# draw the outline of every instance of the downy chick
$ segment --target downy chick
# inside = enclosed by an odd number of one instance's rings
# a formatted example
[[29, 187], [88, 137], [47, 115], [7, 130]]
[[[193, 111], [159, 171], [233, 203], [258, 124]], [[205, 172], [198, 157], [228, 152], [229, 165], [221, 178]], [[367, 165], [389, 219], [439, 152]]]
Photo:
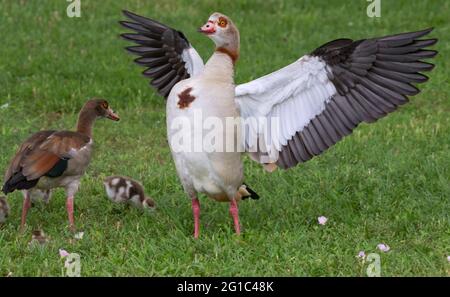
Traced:
[[155, 202], [149, 197], [145, 195], [144, 189], [140, 183], [128, 177], [120, 176], [110, 176], [105, 179], [104, 183], [107, 195], [112, 202], [119, 203], [127, 203], [131, 205], [140, 209], [148, 209], [153, 210], [155, 207]]

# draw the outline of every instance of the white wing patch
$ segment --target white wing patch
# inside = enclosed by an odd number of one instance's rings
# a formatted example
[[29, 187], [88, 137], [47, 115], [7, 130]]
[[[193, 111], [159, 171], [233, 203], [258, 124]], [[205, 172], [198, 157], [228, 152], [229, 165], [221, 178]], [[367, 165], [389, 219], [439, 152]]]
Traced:
[[76, 157], [77, 154], [85, 150], [93, 144], [93, 139], [91, 138], [89, 142], [83, 146], [78, 149], [72, 148], [67, 152], [67, 156], [70, 158], [72, 158]]
[[183, 50], [182, 54], [182, 58], [185, 63], [185, 66], [187, 70], [191, 77], [201, 73], [204, 67], [204, 63], [202, 59], [198, 53], [193, 47], [189, 47], [188, 49]]
[[[304, 56], [295, 62], [277, 71], [245, 84], [237, 85], [236, 90], [236, 101], [246, 125], [243, 134], [243, 140], [247, 151], [252, 152], [252, 156], [262, 163], [269, 163], [276, 162], [281, 146], [286, 145], [288, 140], [292, 138], [297, 131], [301, 131], [312, 119], [324, 110], [326, 104], [336, 92], [334, 85], [327, 77], [327, 65], [318, 58], [310, 56]], [[266, 121], [266, 125], [261, 125], [262, 120]]]

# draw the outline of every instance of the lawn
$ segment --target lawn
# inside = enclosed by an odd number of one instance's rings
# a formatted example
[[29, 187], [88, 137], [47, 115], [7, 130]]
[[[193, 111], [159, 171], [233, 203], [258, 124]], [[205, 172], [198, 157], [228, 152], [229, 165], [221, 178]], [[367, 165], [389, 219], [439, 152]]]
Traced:
[[[88, 98], [98, 96], [106, 98], [123, 119], [119, 122], [99, 121], [95, 128], [95, 155], [75, 200], [75, 218], [78, 229], [84, 232], [83, 240], [75, 240], [67, 227], [64, 192], [59, 189], [48, 206], [38, 204], [30, 210], [24, 234], [18, 233], [22, 197], [17, 191], [8, 197], [12, 210], [9, 220], [0, 229], [0, 276], [58, 276], [62, 274], [64, 262], [57, 252], [61, 248], [80, 254], [82, 276], [339, 276], [365, 276], [368, 264], [356, 258], [359, 251], [378, 252], [381, 258], [381, 276], [450, 276], [450, 264], [446, 258], [450, 253], [450, 85], [450, 43], [449, 0], [416, 1], [382, 0], [381, 18], [369, 18], [366, 14], [367, 0], [316, 1], [308, 0], [274, 1], [237, 0], [193, 1], [105, 1], [81, 0], [81, 18], [66, 17], [67, 1], [0, 0], [0, 11], [2, 44], [0, 50], [0, 168], [4, 171], [18, 146], [30, 133], [43, 129], [68, 129], [74, 127], [79, 109]], [[440, 53], [433, 62], [437, 65], [428, 82], [421, 86], [422, 92], [397, 112], [371, 125], [363, 124], [352, 134], [320, 156], [291, 170], [268, 173], [246, 157], [245, 164], [246, 182], [261, 196], [261, 200], [245, 201], [239, 205], [244, 235], [236, 237], [227, 206], [202, 197], [202, 226], [200, 240], [194, 240], [191, 207], [178, 180], [167, 143], [165, 121], [165, 101], [152, 90], [131, 57], [122, 49], [129, 44], [117, 36], [124, 31], [117, 22], [122, 19], [121, 10], [125, 8], [182, 30], [205, 60], [213, 52], [212, 42], [195, 31], [213, 12], [218, 10], [230, 16], [241, 31], [241, 58], [237, 65], [236, 82], [243, 83], [284, 66], [326, 42], [341, 37], [358, 39], [434, 27], [431, 37], [441, 38], [436, 48]], [[112, 174], [128, 175], [142, 181], [147, 191], [157, 202], [157, 211], [146, 216], [138, 210], [111, 204], [106, 197], [101, 180]], [[30, 247], [31, 231], [41, 228], [51, 239], [43, 247]], [[385, 253], [376, 249], [379, 243], [386, 243], [392, 249]], [[328, 217], [326, 225], [318, 225], [318, 216]]]

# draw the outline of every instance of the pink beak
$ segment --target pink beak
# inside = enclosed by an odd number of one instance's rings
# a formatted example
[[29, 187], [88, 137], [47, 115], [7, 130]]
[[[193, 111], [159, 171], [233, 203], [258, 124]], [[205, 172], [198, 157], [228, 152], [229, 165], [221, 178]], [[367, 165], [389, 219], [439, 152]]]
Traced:
[[198, 32], [203, 33], [207, 35], [212, 34], [216, 32], [215, 26], [213, 22], [209, 20], [209, 21], [198, 30]]
[[115, 114], [111, 108], [108, 108], [106, 117], [111, 120], [115, 121], [119, 121], [120, 119], [120, 118], [116, 113]]

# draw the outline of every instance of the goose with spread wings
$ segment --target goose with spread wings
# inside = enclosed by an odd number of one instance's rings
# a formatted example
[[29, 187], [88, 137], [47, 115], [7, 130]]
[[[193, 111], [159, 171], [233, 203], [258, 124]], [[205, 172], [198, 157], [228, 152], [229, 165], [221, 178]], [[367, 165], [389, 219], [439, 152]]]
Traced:
[[[146, 68], [143, 74], [150, 79], [150, 84], [159, 94], [167, 99], [167, 126], [169, 140], [177, 171], [186, 193], [191, 200], [194, 217], [194, 236], [198, 238], [200, 207], [198, 194], [203, 193], [216, 200], [229, 202], [236, 233], [240, 233], [237, 202], [241, 199], [245, 192], [251, 195], [255, 193], [243, 184], [242, 151], [248, 152], [252, 159], [260, 163], [270, 172], [277, 168], [288, 169], [319, 155], [353, 131], [361, 122], [372, 123], [394, 111], [407, 102], [409, 97], [421, 92], [414, 84], [426, 82], [429, 78], [421, 72], [433, 70], [434, 65], [423, 60], [435, 57], [437, 51], [428, 49], [438, 41], [434, 38], [425, 38], [433, 29], [359, 40], [339, 39], [327, 43], [283, 68], [245, 84], [235, 85], [233, 78], [234, 70], [239, 57], [240, 41], [239, 31], [230, 18], [220, 13], [213, 13], [199, 31], [215, 42], [215, 51], [205, 65], [183, 33], [161, 23], [124, 10], [125, 16], [130, 20], [119, 22], [134, 33], [123, 33], [122, 37], [136, 44], [126, 49], [137, 56], [136, 63]], [[231, 151], [209, 151], [204, 149], [199, 151], [177, 150], [172, 140], [179, 135], [173, 128], [175, 122], [181, 118], [186, 119], [186, 124], [193, 124], [200, 110], [204, 119], [208, 117], [242, 119], [239, 128], [222, 132], [225, 138], [230, 136], [240, 144]], [[196, 131], [188, 130], [184, 133], [193, 136]]]

